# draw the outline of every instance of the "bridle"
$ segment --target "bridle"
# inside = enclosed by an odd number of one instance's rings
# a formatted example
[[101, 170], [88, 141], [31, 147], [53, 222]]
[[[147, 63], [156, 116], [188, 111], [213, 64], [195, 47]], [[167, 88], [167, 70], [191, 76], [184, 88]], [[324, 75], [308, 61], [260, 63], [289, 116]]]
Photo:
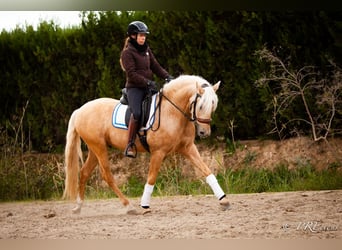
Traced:
[[199, 93], [197, 93], [194, 100], [190, 105], [190, 113], [192, 109], [192, 114], [191, 116], [182, 110], [173, 102], [167, 96], [163, 94], [163, 89], [161, 89], [160, 92], [160, 103], [162, 98], [163, 97], [179, 111], [190, 121], [193, 122], [203, 123], [206, 124], [210, 124], [212, 120], [210, 117], [209, 119], [197, 117], [196, 112], [197, 100], [202, 97]]

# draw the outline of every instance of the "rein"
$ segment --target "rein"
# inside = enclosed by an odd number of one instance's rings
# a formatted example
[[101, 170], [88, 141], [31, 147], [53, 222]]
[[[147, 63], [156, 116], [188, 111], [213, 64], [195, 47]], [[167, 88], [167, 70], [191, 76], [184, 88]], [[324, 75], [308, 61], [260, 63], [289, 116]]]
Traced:
[[196, 109], [197, 103], [198, 98], [201, 98], [201, 95], [197, 93], [195, 98], [193, 102], [190, 105], [190, 111], [192, 108], [192, 116], [191, 116], [182, 110], [171, 100], [165, 95], [163, 93], [163, 89], [161, 89], [159, 93], [160, 94], [160, 98], [158, 106], [160, 106], [161, 101], [162, 97], [163, 97], [179, 111], [182, 113], [185, 118], [192, 122], [197, 122], [201, 123], [210, 124], [212, 120], [213, 119], [206, 119], [197, 117], [196, 113]]

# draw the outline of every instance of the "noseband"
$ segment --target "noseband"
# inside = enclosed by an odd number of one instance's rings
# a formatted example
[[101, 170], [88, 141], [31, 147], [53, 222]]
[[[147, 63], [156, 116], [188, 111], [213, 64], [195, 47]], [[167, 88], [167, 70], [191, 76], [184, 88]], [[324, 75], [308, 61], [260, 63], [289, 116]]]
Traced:
[[195, 98], [193, 102], [190, 105], [190, 112], [192, 109], [192, 115], [190, 116], [179, 108], [176, 104], [171, 101], [168, 97], [163, 94], [162, 90], [161, 88], [160, 95], [160, 99], [163, 97], [170, 103], [187, 118], [189, 121], [194, 122], [202, 123], [206, 124], [210, 124], [212, 120], [213, 119], [208, 119], [197, 117], [196, 112], [197, 101], [200, 97], [201, 99], [201, 95], [197, 93]]
[[210, 124], [212, 120], [213, 119], [208, 119], [197, 117], [196, 113], [197, 99], [201, 98], [201, 95], [197, 93], [195, 99], [191, 104], [190, 107], [190, 111], [191, 109], [193, 110], [192, 114], [192, 118], [191, 121], [193, 121], [201, 123]]

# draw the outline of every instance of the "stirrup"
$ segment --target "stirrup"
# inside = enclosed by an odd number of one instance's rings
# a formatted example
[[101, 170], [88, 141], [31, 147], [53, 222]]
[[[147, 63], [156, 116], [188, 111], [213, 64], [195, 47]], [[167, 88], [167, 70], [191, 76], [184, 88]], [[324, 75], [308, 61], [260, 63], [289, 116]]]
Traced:
[[[137, 154], [137, 149], [135, 144], [133, 143], [129, 143], [126, 148], [125, 152], [125, 156], [128, 157], [132, 158], [136, 158]], [[128, 149], [131, 147], [133, 154], [129, 153], [128, 154]]]

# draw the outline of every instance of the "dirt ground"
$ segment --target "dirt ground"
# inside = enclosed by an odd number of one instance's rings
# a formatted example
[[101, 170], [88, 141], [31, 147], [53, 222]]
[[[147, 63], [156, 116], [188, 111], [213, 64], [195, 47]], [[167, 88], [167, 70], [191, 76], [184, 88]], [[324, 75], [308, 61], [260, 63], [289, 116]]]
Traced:
[[[75, 204], [67, 201], [47, 201], [0, 203], [0, 239], [342, 239], [342, 190], [333, 190], [329, 191], [310, 191], [246, 194], [228, 194], [232, 209], [225, 211], [220, 211], [218, 202], [214, 196], [192, 196], [152, 197], [151, 206], [152, 212], [144, 215], [128, 215], [118, 199], [96, 200], [86, 199], [80, 215], [74, 215], [71, 211]], [[308, 138], [300, 137], [280, 142], [270, 141], [248, 141], [240, 142], [235, 153], [231, 156], [224, 148], [218, 147], [211, 149], [199, 148], [201, 155], [212, 171], [216, 174], [220, 169], [229, 167], [233, 169], [241, 167], [247, 159], [253, 159], [248, 163], [256, 168], [271, 168], [281, 162], [293, 168], [302, 163], [309, 162], [318, 169], [323, 169], [327, 168], [342, 157], [342, 139], [331, 140], [330, 144], [320, 143], [314, 143]], [[142, 154], [134, 161], [123, 158], [120, 153], [111, 157], [112, 171], [119, 184], [125, 182], [132, 173], [147, 177], [148, 156]], [[182, 166], [182, 174], [186, 177], [192, 177], [197, 178], [196, 173], [187, 161], [177, 157], [168, 159], [173, 165]], [[139, 210], [139, 198], [130, 198], [131, 203]], [[100, 183], [104, 182], [99, 176], [94, 179]]]
[[[144, 215], [128, 215], [117, 199], [99, 200], [86, 200], [80, 215], [71, 214], [74, 203], [63, 201], [48, 201], [4, 203], [0, 203], [0, 239], [236, 239], [342, 239], [342, 190], [332, 190], [330, 191], [312, 191], [252, 194], [233, 194], [228, 196], [231, 202], [231, 210], [220, 211], [218, 203], [215, 196], [152, 197], [151, 206], [152, 212]], [[131, 199], [132, 204], [138, 209], [139, 199]]]

